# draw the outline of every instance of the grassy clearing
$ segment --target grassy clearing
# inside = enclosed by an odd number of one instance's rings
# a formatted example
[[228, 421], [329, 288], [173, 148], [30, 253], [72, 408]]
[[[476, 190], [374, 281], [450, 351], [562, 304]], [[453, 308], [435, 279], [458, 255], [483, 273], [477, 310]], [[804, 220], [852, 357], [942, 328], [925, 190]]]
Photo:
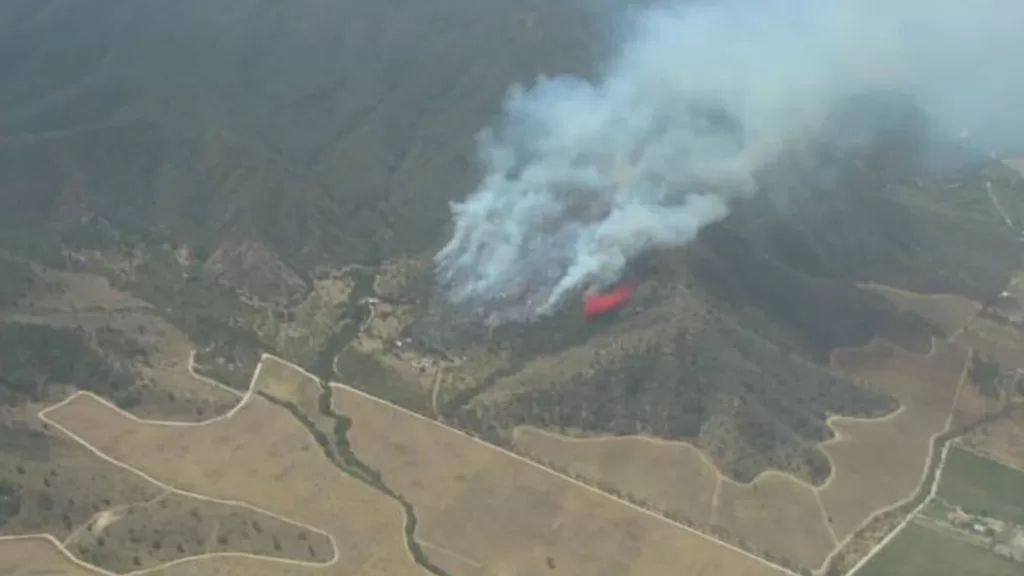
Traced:
[[1020, 576], [1021, 564], [1004, 559], [981, 547], [959, 539], [950, 533], [938, 531], [912, 522], [861, 569], [857, 572], [857, 576]]
[[1024, 473], [960, 448], [955, 447], [950, 450], [939, 487], [938, 495], [950, 504], [959, 506], [969, 513], [992, 517], [1019, 524], [1024, 524]]
[[851, 533], [876, 510], [889, 506], [915, 492], [925, 471], [932, 437], [944, 431], [968, 357], [967, 350], [958, 345], [936, 342], [932, 355], [919, 355], [903, 351], [893, 346], [876, 341], [866, 348], [838, 350], [833, 356], [833, 366], [863, 379], [867, 385], [893, 395], [903, 407], [900, 412], [882, 420], [860, 420], [836, 417], [830, 421], [837, 437], [822, 446], [833, 462], [833, 477], [819, 494], [839, 540]]
[[934, 295], [926, 294], [919, 294], [884, 285], [870, 284], [863, 284], [861, 288], [878, 294], [884, 297], [901, 310], [915, 314], [939, 326], [947, 336], [951, 336], [969, 323], [981, 308], [980, 304], [972, 300], [960, 296], [939, 294]]
[[[226, 501], [242, 501], [308, 527], [307, 532], [322, 531], [333, 536], [338, 549], [338, 564], [354, 575], [372, 568], [388, 574], [419, 574], [402, 538], [403, 514], [398, 504], [334, 467], [306, 429], [286, 411], [256, 395], [230, 418], [200, 426], [178, 427], [137, 422], [91, 395], [79, 395], [49, 411], [46, 416], [77, 435], [104, 454], [179, 489]], [[252, 569], [248, 574], [274, 576], [281, 574], [281, 563], [251, 564]], [[331, 574], [333, 568], [309, 568], [306, 574]]]
[[1021, 469], [1024, 469], [1024, 410], [1019, 410], [1009, 416], [984, 425], [960, 440], [964, 444], [971, 449]]
[[264, 356], [261, 363], [259, 379], [257, 386], [260, 393], [277, 400], [294, 406], [301, 413], [331, 442], [335, 442], [335, 420], [321, 413], [319, 406], [322, 390], [318, 381], [309, 375], [280, 360], [270, 356]]
[[497, 574], [542, 574], [551, 572], [575, 574], [620, 574], [761, 575], [778, 574], [778, 570], [707, 539], [674, 526], [461, 434], [346, 388], [335, 387], [334, 409], [353, 419], [349, 435], [353, 451], [359, 455], [416, 508], [420, 523], [416, 538], [431, 545], [423, 547], [435, 562], [463, 566], [459, 574], [480, 574], [480, 567]]
[[706, 525], [712, 517], [712, 500], [719, 482], [719, 472], [696, 448], [688, 444], [640, 437], [574, 438], [523, 426], [515, 430], [514, 445], [516, 449], [534, 459], [557, 468], [571, 476], [580, 478], [609, 492], [617, 493], [631, 501], [648, 503], [665, 512], [698, 525]]
[[62, 541], [78, 528], [102, 511], [149, 501], [159, 496], [163, 491], [148, 481], [99, 458], [55, 429], [31, 417], [17, 420], [18, 414], [0, 414], [0, 422], [5, 415], [15, 421], [0, 424], [0, 493], [4, 494], [4, 506], [0, 506], [0, 535], [48, 534]]
[[609, 437], [575, 438], [521, 426], [516, 431], [514, 447], [522, 453], [612, 494], [622, 496], [631, 501], [648, 505], [693, 527], [725, 536], [743, 546], [786, 561], [795, 566], [817, 567], [835, 545], [823, 523], [823, 516], [812, 487], [777, 472], [763, 475], [748, 486], [721, 479], [718, 470], [694, 447], [688, 444], [641, 437]]
[[1000, 324], [991, 320], [983, 318], [976, 318], [970, 326], [958, 335], [955, 340], [960, 343], [977, 349], [998, 363], [1004, 371], [1024, 370], [1024, 338], [1018, 330], [1012, 326]]
[[785, 475], [773, 473], [763, 475], [750, 485], [742, 485], [725, 480], [720, 489], [715, 510], [715, 524], [745, 544], [773, 556], [786, 559], [793, 565], [810, 569], [818, 568], [836, 544], [830, 535], [820, 506], [812, 488]]
[[84, 567], [73, 562], [51, 542], [43, 538], [27, 538], [12, 540], [0, 540], [0, 574], [18, 576], [24, 575], [29, 576], [100, 576], [100, 572]]
[[76, 530], [64, 544], [76, 555], [93, 565], [114, 572], [121, 573], [150, 568], [186, 558], [213, 553], [240, 553], [309, 562], [327, 563], [332, 558], [333, 550], [330, 540], [324, 535], [269, 515], [240, 506], [210, 502], [179, 494], [169, 493], [149, 502], [104, 511], [97, 514], [85, 525]]

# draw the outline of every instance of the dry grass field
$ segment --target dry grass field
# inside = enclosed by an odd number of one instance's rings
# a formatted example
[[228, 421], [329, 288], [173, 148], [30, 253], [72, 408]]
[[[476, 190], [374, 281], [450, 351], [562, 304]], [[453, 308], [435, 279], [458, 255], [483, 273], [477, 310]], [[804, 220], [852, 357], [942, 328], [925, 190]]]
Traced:
[[[599, 479], [604, 489], [621, 493], [627, 500], [655, 505], [658, 509], [699, 526], [708, 524], [712, 517], [712, 502], [719, 483], [720, 473], [699, 450], [689, 444], [642, 437], [592, 438], [573, 438], [526, 426], [515, 429], [513, 446], [517, 451], [539, 462], [591, 483]], [[657, 463], [656, 469], [652, 470], [652, 463]]]
[[943, 330], [947, 336], [952, 336], [969, 323], [981, 308], [979, 303], [960, 296], [940, 294], [931, 295], [925, 294], [919, 294], [888, 286], [873, 284], [863, 284], [861, 288], [881, 295], [902, 311], [915, 314], [934, 323]]
[[353, 450], [416, 508], [419, 521], [417, 538], [434, 561], [460, 576], [491, 574], [531, 576], [546, 573], [629, 575], [685, 574], [699, 576], [780, 574], [777, 569], [580, 485], [467, 436], [342, 386], [335, 386], [334, 407], [354, 420], [349, 435]]
[[0, 540], [0, 574], [7, 576], [100, 576], [101, 572], [83, 566], [72, 561], [52, 542], [44, 538], [31, 538], [5, 539]]
[[[347, 576], [357, 573], [348, 570], [340, 563], [332, 567], [319, 569], [304, 566], [281, 563], [271, 563], [263, 559], [248, 557], [238, 557], [214, 556], [195, 561], [172, 564], [145, 572], [145, 576], [305, 576], [327, 574], [334, 576]], [[412, 574], [412, 572], [400, 572], [374, 571], [375, 564], [379, 563], [379, 559], [374, 559], [360, 569], [359, 576], [390, 576], [394, 574]]]
[[334, 435], [334, 419], [321, 413], [319, 409], [320, 396], [322, 392], [319, 382], [310, 375], [281, 360], [266, 354], [261, 360], [259, 378], [255, 387], [259, 392], [293, 406], [314, 424], [315, 428], [331, 439]]
[[725, 534], [744, 545], [807, 568], [817, 568], [838, 543], [877, 510], [895, 504], [915, 491], [925, 470], [931, 437], [945, 430], [968, 359], [967, 348], [938, 341], [930, 355], [913, 354], [879, 341], [865, 348], [838, 351], [833, 357], [834, 367], [854, 374], [870, 386], [895, 396], [902, 406], [900, 411], [875, 421], [836, 417], [829, 419], [837, 437], [821, 446], [833, 462], [833, 475], [825, 485], [816, 489], [789, 476], [776, 473], [761, 474], [752, 484], [742, 485], [719, 477], [718, 473], [696, 449], [684, 443], [670, 443], [637, 438], [607, 438], [577, 439], [527, 428], [517, 429], [515, 447], [525, 454], [597, 486], [646, 503], [661, 511], [680, 514], [699, 528]]
[[[1009, 324], [978, 316], [982, 308], [981, 304], [959, 296], [918, 294], [886, 286], [864, 284], [863, 288], [879, 293], [901, 309], [918, 315], [938, 325], [957, 342], [976, 349], [998, 362], [1004, 370], [1024, 369], [1024, 339], [1017, 329]], [[1020, 301], [1024, 295], [1024, 275], [1017, 273], [1007, 290], [1007, 298], [997, 303], [991, 311], [1007, 318], [1019, 316], [1018, 310], [1024, 309], [1024, 302]]]
[[991, 320], [983, 318], [977, 318], [955, 338], [956, 342], [975, 348], [1000, 364], [1004, 371], [1024, 370], [1024, 339], [1018, 330], [1012, 326], [1002, 325]]
[[136, 475], [100, 458], [53, 427], [46, 425], [34, 416], [40, 406], [24, 405], [17, 410], [0, 409], [0, 479], [14, 486], [21, 503], [19, 512], [0, 524], [0, 535], [48, 534], [62, 541], [97, 514], [103, 511], [153, 500], [164, 492], [161, 488]]
[[[1011, 325], [977, 315], [983, 309], [979, 303], [958, 296], [918, 294], [885, 286], [866, 285], [862, 287], [881, 294], [902, 309], [916, 314], [942, 327], [953, 341], [974, 349], [987, 359], [997, 361], [1003, 371], [1011, 371], [1024, 367], [1024, 347], [1019, 332]], [[982, 388], [986, 383], [969, 381], [970, 385], [962, 388], [950, 426], [957, 428], [971, 424], [979, 419], [1000, 409], [1006, 398], [1005, 394], [982, 394]], [[1009, 320], [1019, 316], [1024, 308], [1021, 303], [1024, 293], [1021, 288], [1023, 276], [1018, 272], [1007, 289], [1006, 298], [1001, 298], [988, 311]]]
[[1009, 416], [984, 425], [959, 440], [964, 445], [974, 451], [1006, 464], [1024, 470], [1024, 410], [1018, 410]]
[[886, 343], [876, 341], [864, 348], [836, 350], [832, 359], [835, 368], [849, 372], [862, 379], [868, 385], [893, 395], [901, 404], [901, 410], [887, 418], [873, 421], [834, 417], [830, 423], [836, 433], [836, 438], [822, 445], [834, 465], [833, 476], [819, 494], [838, 539], [842, 540], [875, 511], [896, 503], [914, 493], [920, 482], [929, 457], [931, 437], [945, 430], [967, 367], [968, 350], [956, 344], [935, 341], [931, 355], [920, 355], [907, 352]]
[[103, 511], [97, 514], [84, 526], [79, 528], [63, 543], [73, 554], [93, 565], [113, 572], [122, 573], [164, 565], [181, 559], [209, 554], [237, 553], [313, 562], [326, 563], [334, 557], [331, 540], [324, 535], [242, 506], [212, 502], [172, 492], [147, 502]]
[[312, 377], [288, 363], [269, 355], [264, 355], [261, 361], [259, 377], [256, 383], [256, 389], [277, 399], [294, 405], [301, 411], [311, 417], [319, 413], [318, 404], [321, 391], [319, 383]]
[[825, 523], [825, 518], [815, 490], [807, 484], [796, 481], [792, 477], [778, 473], [765, 473], [748, 486], [726, 480], [722, 482], [715, 504], [714, 524], [736, 538], [776, 557], [783, 557], [801, 567], [814, 568], [821, 564], [837, 543]]
[[575, 438], [521, 426], [515, 433], [515, 448], [529, 457], [612, 493], [620, 493], [628, 500], [644, 503], [703, 530], [725, 535], [744, 545], [786, 560], [797, 566], [818, 567], [835, 545], [825, 524], [824, 515], [812, 487], [787, 475], [772, 472], [760, 475], [752, 484], [743, 485], [721, 477], [714, 465], [696, 448], [688, 444], [641, 437], [597, 438]]
[[[834, 367], [863, 379], [867, 385], [897, 397], [903, 409], [887, 417], [868, 421], [834, 416], [830, 421], [837, 437], [821, 446], [833, 462], [833, 476], [818, 490], [788, 476], [772, 473], [762, 475], [749, 486], [725, 480], [716, 488], [718, 473], [689, 445], [655, 442], [632, 438], [578, 440], [543, 431], [520, 428], [516, 435], [516, 448], [527, 455], [585, 479], [589, 483], [630, 496], [666, 512], [684, 512], [699, 528], [724, 532], [745, 545], [805, 567], [817, 567], [837, 544], [875, 511], [898, 502], [914, 492], [925, 469], [931, 437], [945, 429], [969, 355], [963, 346], [938, 342], [930, 355], [913, 354], [879, 341], [863, 349], [838, 351], [834, 356]], [[947, 326], [951, 328], [975, 308], [964, 304], [959, 314], [950, 314]], [[973, 417], [984, 407], [969, 409]]]
[[1005, 396], [995, 397], [983, 394], [980, 387], [974, 383], [968, 374], [968, 380], [961, 389], [958, 400], [954, 409], [950, 425], [954, 429], [960, 429], [974, 424], [984, 417], [1002, 409], [1005, 403]]
[[[266, 511], [331, 535], [337, 546], [338, 564], [322, 568], [309, 567], [303, 574], [387, 575], [419, 574], [402, 538], [404, 515], [399, 505], [334, 467], [304, 427], [285, 410], [258, 396], [251, 396], [245, 405], [231, 416], [199, 426], [171, 426], [137, 421], [91, 394], [79, 394], [45, 412], [46, 417], [95, 448], [99, 452], [178, 489], [229, 502], [243, 502]], [[237, 566], [239, 574], [277, 576], [282, 573], [282, 563], [239, 561], [251, 565], [244, 568], [234, 560], [217, 562], [217, 566]], [[307, 560], [315, 561], [320, 551], [312, 550]]]

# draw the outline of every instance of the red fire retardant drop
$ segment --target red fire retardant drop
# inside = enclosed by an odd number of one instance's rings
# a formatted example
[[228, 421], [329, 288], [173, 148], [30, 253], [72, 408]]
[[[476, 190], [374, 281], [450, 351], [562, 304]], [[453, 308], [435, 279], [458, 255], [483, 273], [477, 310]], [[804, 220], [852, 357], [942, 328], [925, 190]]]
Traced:
[[633, 297], [634, 293], [633, 287], [629, 286], [624, 286], [608, 292], [592, 294], [586, 298], [584, 305], [584, 313], [587, 318], [591, 318], [617, 310], [621, 309], [629, 303]]

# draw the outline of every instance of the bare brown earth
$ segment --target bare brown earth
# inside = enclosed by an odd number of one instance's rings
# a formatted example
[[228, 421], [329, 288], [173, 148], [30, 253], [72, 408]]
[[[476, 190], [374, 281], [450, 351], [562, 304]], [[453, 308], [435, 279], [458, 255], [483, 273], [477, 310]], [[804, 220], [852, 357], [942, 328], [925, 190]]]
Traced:
[[13, 539], [0, 539], [0, 574], [15, 576], [99, 576], [104, 573], [74, 562], [58, 548], [56, 544], [42, 537], [32, 537]]
[[334, 409], [353, 418], [349, 437], [353, 449], [416, 508], [419, 521], [417, 537], [434, 561], [459, 574], [542, 574], [554, 570], [567, 574], [650, 575], [664, 574], [715, 575], [780, 574], [778, 570], [758, 560], [648, 514], [451, 429], [345, 387], [335, 387]]
[[[302, 426], [289, 413], [258, 396], [250, 396], [245, 405], [229, 417], [198, 426], [172, 426], [139, 421], [90, 394], [82, 393], [48, 410], [45, 416], [103, 454], [180, 490], [228, 502], [241, 502], [332, 536], [337, 548], [337, 563], [319, 568], [309, 564], [301, 574], [420, 574], [402, 540], [403, 513], [397, 504], [334, 467]], [[236, 574], [279, 576], [287, 563], [238, 559], [198, 560], [193, 561], [190, 570], [213, 573], [230, 566]], [[191, 573], [182, 568], [174, 567], [160, 573]], [[258, 378], [253, 387], [261, 387]]]

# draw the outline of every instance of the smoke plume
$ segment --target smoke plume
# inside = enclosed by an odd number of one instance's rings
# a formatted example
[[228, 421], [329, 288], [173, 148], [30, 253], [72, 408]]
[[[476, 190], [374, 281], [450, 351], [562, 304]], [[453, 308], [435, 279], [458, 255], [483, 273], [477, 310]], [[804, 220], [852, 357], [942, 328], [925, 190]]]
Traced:
[[1016, 61], [1024, 52], [1024, 3], [1014, 0], [701, 0], [662, 4], [632, 18], [617, 55], [603, 67], [596, 83], [573, 77], [539, 77], [532, 86], [511, 87], [498, 122], [478, 133], [478, 157], [486, 174], [467, 200], [452, 205], [454, 231], [449, 243], [436, 255], [437, 281], [448, 301], [480, 313], [486, 323], [527, 322], [555, 311], [569, 294], [616, 279], [634, 256], [648, 248], [686, 245], [704, 227], [727, 216], [732, 201], [756, 193], [756, 176], [789, 149], [817, 135], [830, 111], [849, 98], [872, 93], [898, 93], [913, 98], [944, 127], [988, 138], [987, 146], [1004, 146], [1024, 139], [1024, 68]]

